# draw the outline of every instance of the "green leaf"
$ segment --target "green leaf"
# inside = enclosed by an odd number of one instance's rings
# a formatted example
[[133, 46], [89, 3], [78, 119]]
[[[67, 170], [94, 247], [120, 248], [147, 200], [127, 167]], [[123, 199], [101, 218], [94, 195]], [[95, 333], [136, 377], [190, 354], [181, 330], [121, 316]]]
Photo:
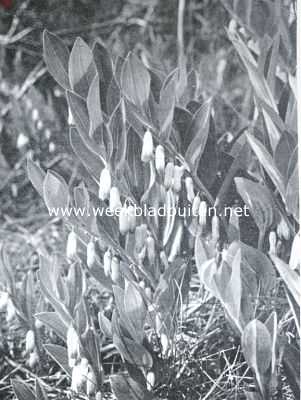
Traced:
[[120, 374], [116, 375], [110, 375], [110, 381], [113, 393], [116, 397], [117, 400], [152, 400], [153, 396], [147, 390], [147, 389], [127, 375], [125, 374]]
[[64, 179], [58, 174], [53, 171], [48, 170], [45, 178], [43, 184], [43, 197], [46, 205], [48, 209], [64, 209], [68, 207], [69, 203], [69, 191], [68, 186]]
[[76, 128], [72, 127], [69, 134], [71, 146], [74, 152], [86, 169], [91, 175], [95, 182], [98, 184], [101, 171], [104, 167], [104, 164], [100, 158], [86, 146], [85, 142], [82, 137], [79, 133]]
[[241, 196], [255, 221], [258, 228], [263, 235], [270, 226], [275, 222], [276, 218], [276, 211], [274, 201], [267, 187], [260, 184], [252, 181], [245, 178], [235, 178], [235, 182], [237, 190], [240, 196]]
[[285, 189], [284, 180], [282, 176], [276, 166], [274, 161], [272, 157], [264, 147], [253, 135], [247, 134], [247, 138], [250, 145], [255, 154], [272, 181], [282, 197], [285, 202]]
[[109, 133], [113, 140], [113, 151], [110, 162], [112, 167], [115, 171], [119, 171], [123, 166], [126, 156], [127, 142], [127, 138], [126, 121], [125, 112], [123, 100], [122, 99], [113, 112], [111, 116], [107, 126]]
[[299, 168], [297, 164], [288, 182], [286, 190], [286, 201], [287, 211], [292, 215], [298, 223], [299, 219]]
[[103, 312], [99, 312], [98, 315], [98, 320], [100, 329], [107, 338], [112, 338], [112, 328], [111, 321], [105, 316]]
[[288, 265], [283, 261], [279, 258], [271, 254], [270, 256], [275, 266], [288, 289], [297, 303], [298, 304], [300, 303], [301, 289], [300, 291], [301, 284], [300, 275], [299, 277], [298, 273], [291, 269], [289, 265]]
[[144, 333], [144, 325], [147, 311], [145, 302], [143, 298], [138, 290], [133, 283], [127, 282], [124, 294], [124, 308], [126, 313], [129, 320], [132, 324], [136, 332], [137, 337], [140, 337], [140, 342], [141, 344], [143, 339]]
[[26, 383], [16, 379], [12, 379], [11, 382], [13, 390], [18, 400], [36, 400], [36, 398], [30, 386]]
[[100, 90], [101, 105], [102, 109], [106, 112], [108, 111], [106, 105], [107, 94], [108, 88], [112, 80], [113, 76], [113, 66], [111, 58], [109, 53], [107, 49], [98, 41], [96, 41], [93, 46], [92, 51], [96, 68], [100, 82], [101, 92]]
[[148, 351], [141, 344], [137, 343], [130, 339], [125, 337], [126, 336], [121, 337], [113, 334], [113, 342], [125, 360], [132, 364], [136, 365], [138, 367], [142, 367], [148, 370], [152, 368], [153, 362], [152, 357]]
[[35, 390], [36, 400], [48, 400], [48, 397], [46, 392], [42, 384], [40, 379], [38, 378], [36, 378], [35, 383]]
[[121, 79], [121, 85], [123, 93], [133, 104], [142, 109], [144, 108], [145, 104], [148, 100], [150, 92], [150, 76], [148, 71], [144, 65], [134, 53], [129, 53], [124, 63], [122, 68]]
[[35, 319], [36, 318], [40, 321], [46, 326], [50, 329], [54, 331], [61, 339], [65, 340], [67, 335], [67, 325], [63, 323], [62, 319], [60, 318], [56, 312], [40, 312], [42, 313], [35, 314]]
[[35, 189], [39, 194], [42, 198], [43, 196], [43, 182], [46, 175], [46, 173], [35, 163], [29, 158], [27, 160], [27, 171], [28, 177]]
[[88, 92], [87, 101], [87, 105], [90, 123], [89, 132], [89, 136], [92, 138], [98, 135], [102, 136], [102, 131], [103, 117], [101, 108], [100, 95], [100, 82], [98, 76], [99, 75], [95, 75]]
[[78, 37], [75, 42], [72, 49], [70, 56], [69, 63], [69, 73], [70, 83], [73, 91], [74, 91], [84, 98], [86, 98], [92, 81], [96, 73], [96, 71], [92, 52], [88, 45], [80, 38]]
[[59, 345], [51, 344], [46, 344], [45, 343], [44, 348], [46, 351], [55, 362], [64, 370], [66, 374], [70, 377], [72, 376], [72, 371], [68, 363], [68, 358], [67, 349], [64, 347]]
[[48, 70], [55, 80], [65, 89], [69, 89], [70, 87], [68, 72], [69, 55], [69, 51], [67, 47], [62, 40], [55, 35], [45, 30], [43, 34], [43, 41], [44, 59], [47, 66]]
[[194, 115], [190, 126], [188, 130], [187, 135], [192, 138], [190, 143], [185, 154], [185, 158], [189, 165], [191, 165], [193, 170], [197, 169], [199, 162], [205, 148], [206, 143], [208, 138], [209, 128], [211, 109], [211, 99], [206, 101]]
[[264, 384], [264, 376], [267, 372], [270, 367], [272, 359], [272, 341], [271, 336], [268, 330], [264, 324], [258, 320], [255, 319], [248, 323], [248, 324], [245, 328], [242, 335], [242, 347], [243, 353], [247, 362], [249, 366], [255, 373], [258, 384], [263, 395], [265, 396], [266, 392], [266, 388]]

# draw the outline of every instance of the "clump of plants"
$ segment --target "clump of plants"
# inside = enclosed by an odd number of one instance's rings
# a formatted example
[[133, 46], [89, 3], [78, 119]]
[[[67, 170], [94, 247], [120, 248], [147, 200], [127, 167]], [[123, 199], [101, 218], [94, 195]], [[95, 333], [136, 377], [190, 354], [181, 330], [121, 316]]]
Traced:
[[[46, 350], [70, 378], [70, 389], [74, 396], [102, 399], [109, 383], [114, 396], [119, 400], [157, 398], [161, 396], [166, 374], [178, 350], [177, 336], [187, 309], [192, 298], [199, 299], [199, 307], [214, 297], [222, 307], [235, 341], [240, 344], [243, 357], [252, 377], [240, 390], [246, 399], [269, 399], [281, 392], [283, 374], [296, 398], [299, 387], [298, 374], [293, 373], [293, 362], [299, 350], [300, 259], [298, 255], [299, 227], [295, 77], [287, 56], [292, 50], [287, 44], [286, 16], [262, 5], [272, 22], [263, 33], [258, 31], [259, 23], [243, 19], [236, 8], [226, 3], [234, 18], [229, 27], [228, 34], [248, 74], [254, 98], [249, 111], [249, 122], [237, 136], [220, 141], [214, 129], [214, 99], [207, 97], [197, 72], [186, 63], [184, 55], [179, 66], [167, 75], [158, 70], [147, 68], [135, 54], [131, 53], [125, 58], [115, 57], [97, 40], [91, 48], [79, 37], [70, 51], [58, 37], [48, 31], [44, 32], [44, 58], [49, 72], [65, 91], [69, 109], [69, 142], [75, 156], [86, 170], [70, 185], [54, 170], [43, 171], [33, 160], [28, 159], [28, 175], [33, 185], [43, 198], [49, 212], [57, 211], [68, 231], [65, 261], [57, 255], [40, 254], [38, 279], [43, 300], [37, 310], [34, 305], [33, 277], [30, 273], [24, 282], [26, 299], [18, 306], [9, 270], [3, 261], [3, 270], [7, 277], [5, 298], [27, 325], [26, 346], [30, 367], [35, 368]], [[35, 398], [34, 390], [24, 383], [13, 381], [15, 392], [19, 400]], [[99, 292], [106, 293], [106, 305], [97, 309], [91, 307], [89, 295], [94, 284]], [[40, 332], [45, 327], [56, 335], [57, 342], [42, 344]], [[39, 398], [48, 398], [38, 381]], [[230, 161], [227, 169], [221, 166], [226, 155]], [[108, 372], [107, 359], [117, 359]], [[204, 398], [214, 394], [217, 380]], [[283, 298], [282, 307], [271, 299]], [[159, 214], [162, 207], [173, 212]], [[251, 2], [250, 17], [257, 3]], [[149, 212], [138, 214], [138, 207]], [[244, 216], [238, 209], [249, 210]], [[197, 280], [197, 290], [192, 290]]]

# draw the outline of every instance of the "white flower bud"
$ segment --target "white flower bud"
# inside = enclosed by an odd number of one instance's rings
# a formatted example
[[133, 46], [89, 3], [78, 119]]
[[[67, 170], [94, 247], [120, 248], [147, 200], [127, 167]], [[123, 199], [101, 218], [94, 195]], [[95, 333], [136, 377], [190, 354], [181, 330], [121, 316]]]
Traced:
[[35, 347], [35, 336], [33, 330], [28, 330], [26, 335], [25, 346], [27, 355], [28, 354], [34, 351]]
[[115, 255], [112, 259], [111, 266], [111, 278], [114, 283], [118, 283], [120, 276], [120, 261], [118, 257], [116, 256]]
[[6, 315], [6, 321], [8, 324], [12, 322], [14, 319], [16, 315], [16, 310], [14, 305], [11, 299], [9, 298], [7, 302]]
[[201, 201], [199, 208], [199, 224], [200, 224], [202, 228], [206, 226], [207, 216], [207, 203], [205, 201]]
[[119, 230], [122, 235], [124, 235], [128, 232], [130, 228], [128, 215], [128, 211], [126, 206], [123, 206], [121, 210], [120, 209], [119, 220]]
[[42, 328], [43, 326], [43, 324], [39, 319], [35, 319], [35, 328], [38, 330]]
[[148, 236], [146, 240], [146, 247], [148, 260], [150, 265], [154, 265], [155, 261], [156, 254], [155, 249], [155, 242], [153, 237], [152, 236]]
[[212, 218], [211, 224], [212, 226], [212, 239], [216, 241], [219, 240], [220, 234], [220, 224], [219, 217], [216, 215], [215, 214]]
[[78, 335], [73, 326], [71, 325], [70, 325], [67, 331], [67, 341], [66, 339], [67, 345], [68, 356], [69, 366], [72, 368], [76, 362], [80, 355], [80, 345]]
[[155, 153], [155, 165], [156, 169], [159, 174], [163, 174], [164, 173], [165, 165], [165, 157], [164, 148], [162, 145], [158, 145], [156, 148]]
[[300, 250], [301, 246], [301, 241], [300, 232], [298, 232], [295, 236], [292, 245], [290, 257], [289, 264], [292, 269], [295, 269], [300, 268], [301, 262], [301, 254]]
[[151, 302], [153, 297], [152, 295], [152, 291], [150, 287], [146, 287], [145, 290], [145, 294], [147, 298], [148, 298]]
[[180, 192], [182, 184], [182, 177], [184, 172], [184, 168], [181, 166], [175, 166], [174, 171], [173, 189], [176, 193]]
[[142, 224], [138, 226], [137, 226], [135, 230], [135, 249], [138, 254], [143, 248], [144, 247], [147, 236], [147, 226], [146, 224]]
[[96, 377], [94, 372], [91, 368], [89, 372], [88, 371], [86, 387], [86, 392], [88, 396], [91, 396], [96, 393], [95, 392], [97, 387]]
[[37, 352], [35, 351], [34, 351], [30, 353], [28, 361], [28, 364], [31, 369], [35, 368], [36, 366], [39, 362], [39, 357]]
[[0, 312], [2, 312], [6, 310], [9, 298], [8, 292], [2, 292], [1, 290], [0, 295]]
[[109, 197], [111, 188], [112, 181], [111, 178], [111, 174], [108, 168], [104, 168], [101, 172], [100, 176], [99, 185], [99, 198], [103, 201], [107, 199]]
[[282, 217], [277, 227], [277, 234], [279, 238], [284, 238], [282, 239], [289, 240], [290, 238], [290, 230], [288, 225], [284, 218]]
[[72, 112], [71, 111], [70, 107], [68, 107], [68, 125], [75, 125], [75, 123]]
[[162, 353], [162, 354], [164, 358], [167, 354], [169, 349], [169, 341], [167, 335], [164, 333], [163, 332], [160, 336], [161, 341]]
[[17, 141], [16, 147], [19, 149], [20, 149], [27, 145], [29, 141], [28, 137], [24, 135], [25, 134], [21, 132], [18, 136]]
[[110, 210], [115, 212], [118, 209], [122, 207], [119, 190], [117, 187], [113, 186], [110, 190], [110, 194], [109, 205]]
[[193, 182], [192, 178], [189, 176], [185, 178], [185, 186], [187, 194], [187, 198], [190, 203], [193, 203], [193, 201], [195, 197], [194, 191]]
[[141, 158], [142, 162], [148, 162], [152, 159], [153, 153], [153, 148], [154, 148], [153, 144], [153, 140], [151, 132], [148, 130], [147, 130], [144, 135], [143, 141]]
[[76, 258], [77, 252], [77, 238], [76, 233], [72, 230], [69, 234], [67, 239], [66, 254], [66, 255], [69, 260], [73, 260]]
[[192, 206], [192, 216], [197, 217], [199, 214], [199, 210], [201, 201], [199, 195], [198, 195], [193, 199]]
[[102, 393], [99, 391], [96, 393], [95, 400], [102, 400], [103, 398]]
[[92, 240], [88, 243], [87, 248], [87, 265], [90, 269], [91, 268], [94, 266], [96, 259], [96, 255], [95, 244], [93, 240]]
[[111, 268], [112, 256], [111, 251], [109, 249], [104, 253], [103, 262], [104, 272], [107, 277], [110, 276], [111, 272]]
[[152, 390], [155, 384], [155, 375], [153, 371], [149, 371], [147, 374], [146, 378], [147, 384], [147, 390], [150, 391]]
[[277, 236], [275, 231], [271, 231], [269, 235], [269, 253], [275, 255], [277, 254]]
[[164, 181], [164, 185], [167, 190], [171, 188], [173, 183], [174, 175], [174, 169], [175, 171], [174, 163], [172, 162], [168, 162], [165, 168]]
[[39, 118], [39, 113], [38, 109], [33, 109], [32, 112], [32, 119], [35, 123]]
[[129, 227], [129, 231], [133, 233], [135, 231], [136, 225], [136, 216], [135, 207], [131, 205], [129, 205], [127, 209], [128, 219]]

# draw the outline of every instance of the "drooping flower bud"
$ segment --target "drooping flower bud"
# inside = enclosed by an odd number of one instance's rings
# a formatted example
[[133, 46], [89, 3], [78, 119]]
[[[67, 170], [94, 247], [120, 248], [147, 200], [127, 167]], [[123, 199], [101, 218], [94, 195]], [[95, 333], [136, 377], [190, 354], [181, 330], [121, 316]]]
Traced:
[[94, 371], [91, 369], [90, 369], [87, 376], [86, 390], [86, 394], [89, 396], [91, 396], [96, 393], [95, 392], [97, 387], [96, 377]]
[[72, 369], [73, 368], [80, 355], [80, 346], [79, 339], [77, 333], [72, 325], [70, 325], [67, 331], [67, 340], [66, 338], [67, 345], [68, 359], [69, 365]]
[[146, 281], [142, 280], [139, 282], [139, 286], [143, 289], [145, 289], [145, 282]]
[[202, 229], [203, 228], [206, 226], [207, 220], [207, 203], [205, 201], [201, 201], [199, 208], [199, 223]]
[[169, 349], [169, 341], [167, 335], [164, 333], [163, 332], [160, 336], [161, 342], [162, 354], [164, 358], [167, 354]]
[[143, 141], [141, 158], [142, 162], [148, 162], [152, 159], [153, 153], [153, 148], [154, 148], [153, 144], [153, 140], [151, 132], [148, 130], [147, 130], [144, 135]]
[[76, 233], [72, 230], [69, 234], [67, 239], [66, 254], [68, 260], [73, 260], [76, 258], [77, 252], [77, 238]]
[[167, 190], [171, 188], [173, 183], [174, 175], [174, 173], [175, 167], [173, 162], [168, 162], [165, 168], [164, 181], [164, 185]]
[[103, 398], [102, 393], [99, 391], [96, 393], [95, 400], [102, 400]]
[[43, 326], [43, 324], [39, 319], [35, 319], [35, 328], [38, 330], [42, 328]]
[[164, 148], [162, 145], [158, 145], [156, 148], [155, 155], [155, 165], [156, 169], [159, 174], [163, 174], [164, 173], [165, 163], [165, 155]]
[[215, 214], [212, 218], [211, 224], [212, 228], [212, 239], [215, 241], [219, 240], [220, 236], [220, 224], [219, 217], [216, 215]]
[[196, 217], [199, 216], [199, 210], [201, 201], [199, 195], [196, 195], [193, 200], [192, 205], [192, 216]]
[[184, 172], [184, 168], [181, 166], [175, 166], [174, 171], [173, 189], [176, 193], [180, 192], [182, 184], [182, 177]]
[[28, 361], [28, 364], [31, 369], [34, 369], [37, 365], [39, 362], [39, 357], [37, 351], [34, 351], [30, 353]]
[[155, 375], [153, 371], [149, 371], [147, 374], [146, 378], [147, 384], [147, 389], [148, 391], [152, 391], [152, 390], [155, 385]]
[[122, 207], [119, 190], [117, 187], [113, 186], [110, 191], [110, 193], [109, 206], [110, 210], [115, 212], [118, 209]]
[[71, 111], [70, 107], [68, 107], [68, 125], [75, 125], [75, 123], [72, 112]]
[[137, 226], [135, 230], [135, 249], [138, 254], [143, 248], [144, 247], [147, 236], [147, 226], [146, 224], [142, 224], [138, 226]]
[[195, 197], [194, 191], [193, 182], [192, 178], [189, 176], [185, 178], [185, 185], [187, 196], [187, 198], [190, 203], [193, 203], [193, 201]]
[[16, 309], [11, 299], [9, 298], [7, 302], [6, 315], [6, 322], [9, 324], [13, 321], [16, 315]]
[[35, 123], [39, 118], [39, 113], [38, 108], [37, 110], [36, 108], [32, 110], [32, 119]]
[[135, 230], [136, 226], [136, 211], [134, 206], [133, 205], [129, 205], [127, 209], [128, 218], [129, 224], [129, 230], [132, 234]]
[[35, 338], [34, 331], [32, 330], [28, 330], [26, 336], [25, 343], [26, 353], [29, 354], [34, 351], [35, 347]]
[[0, 294], [0, 312], [2, 312], [6, 310], [8, 302], [9, 297], [8, 292], [1, 291]]
[[111, 278], [114, 283], [118, 283], [120, 276], [120, 261], [118, 257], [116, 256], [115, 255], [112, 259], [111, 266]]
[[106, 200], [109, 196], [112, 182], [111, 179], [111, 174], [108, 168], [104, 168], [101, 172], [100, 176], [99, 185], [99, 197], [102, 201]]
[[277, 254], [277, 236], [275, 231], [271, 231], [269, 235], [269, 253], [275, 255]]
[[122, 236], [129, 232], [130, 227], [128, 215], [128, 210], [126, 205], [124, 205], [121, 209], [119, 215], [119, 230]]
[[111, 273], [111, 269], [112, 255], [110, 249], [109, 249], [104, 253], [103, 262], [104, 272], [107, 277], [109, 277]]
[[148, 236], [146, 240], [146, 248], [148, 260], [150, 264], [150, 265], [154, 265], [155, 261], [156, 254], [155, 249], [155, 242], [153, 237], [152, 236]]
[[87, 266], [90, 268], [92, 268], [94, 265], [96, 261], [96, 255], [95, 244], [93, 240], [90, 240], [87, 246], [87, 260], [86, 258]]
[[290, 238], [290, 230], [288, 225], [284, 218], [282, 217], [277, 227], [277, 234], [279, 238], [283, 238], [285, 240], [289, 240]]
[[75, 365], [74, 366], [72, 370], [71, 386], [71, 390], [77, 393], [82, 391], [83, 390], [87, 380], [88, 368], [88, 364], [86, 359], [82, 359], [81, 362]]
[[150, 287], [146, 287], [145, 290], [145, 294], [147, 298], [148, 298], [151, 302], [153, 297], [152, 295], [152, 291]]

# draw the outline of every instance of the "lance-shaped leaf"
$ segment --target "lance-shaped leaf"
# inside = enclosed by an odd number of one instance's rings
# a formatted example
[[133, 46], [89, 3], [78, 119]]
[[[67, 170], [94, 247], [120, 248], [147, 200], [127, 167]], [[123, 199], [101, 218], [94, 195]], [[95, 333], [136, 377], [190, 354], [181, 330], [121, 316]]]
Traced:
[[93, 46], [92, 51], [96, 68], [100, 82], [101, 89], [100, 94], [101, 104], [103, 111], [107, 112], [106, 104], [107, 94], [108, 88], [113, 77], [113, 66], [111, 58], [109, 53], [107, 49], [98, 41], [96, 41]]
[[176, 97], [176, 75], [172, 75], [174, 76], [165, 84], [163, 86], [160, 92], [160, 98], [158, 110], [158, 115], [160, 134], [159, 134], [163, 141], [168, 140], [170, 133], [174, 114], [174, 110]]
[[282, 176], [276, 166], [274, 161], [272, 157], [265, 148], [253, 135], [247, 134], [247, 138], [250, 145], [255, 154], [277, 189], [285, 202], [285, 189], [284, 180]]
[[186, 134], [192, 139], [189, 145], [185, 154], [185, 158], [189, 165], [191, 165], [193, 170], [196, 170], [201, 157], [205, 148], [208, 137], [210, 123], [211, 105], [212, 105], [211, 98], [204, 103], [194, 115], [191, 123]]
[[87, 98], [87, 105], [90, 124], [89, 131], [89, 136], [92, 138], [99, 135], [102, 140], [102, 130], [103, 118], [100, 99], [100, 82], [97, 74], [96, 74], [90, 86]]
[[57, 364], [64, 370], [66, 374], [70, 377], [72, 376], [72, 371], [68, 363], [68, 356], [67, 349], [64, 347], [59, 345], [51, 344], [45, 344], [44, 347], [46, 351]]
[[124, 336], [122, 337], [113, 334], [113, 343], [117, 348], [124, 359], [130, 363], [138, 367], [142, 367], [148, 370], [152, 368], [153, 362], [152, 357], [148, 351], [140, 344]]
[[47, 66], [48, 70], [55, 80], [65, 89], [69, 89], [70, 87], [68, 72], [69, 55], [69, 51], [67, 47], [62, 40], [55, 35], [45, 30], [43, 34], [43, 45], [44, 59]]
[[113, 151], [110, 162], [113, 169], [117, 171], [121, 169], [125, 160], [126, 156], [127, 142], [127, 135], [126, 122], [125, 109], [123, 100], [122, 99], [112, 114], [108, 123], [107, 127], [110, 134], [113, 140]]
[[28, 157], [27, 164], [27, 173], [30, 181], [41, 197], [43, 197], [43, 182], [46, 175], [46, 173], [35, 163], [29, 158]]
[[69, 107], [75, 122], [76, 128], [80, 131], [83, 136], [88, 136], [90, 124], [89, 119], [89, 115], [86, 102], [82, 97], [75, 93], [71, 91], [67, 91], [67, 99]]
[[256, 319], [255, 319], [248, 323], [248, 324], [245, 328], [242, 335], [242, 347], [243, 353], [247, 362], [249, 366], [254, 372], [260, 389], [265, 399], [266, 392], [267, 392], [264, 381], [264, 376], [267, 372], [271, 365], [272, 357], [272, 350], [273, 346], [271, 336], [267, 328], [263, 323]]
[[92, 81], [96, 73], [96, 70], [92, 52], [88, 45], [80, 38], [78, 37], [75, 42], [72, 49], [70, 56], [69, 63], [69, 77], [71, 86], [74, 91], [84, 98], [86, 98]]
[[300, 303], [301, 293], [300, 286], [301, 288], [301, 282], [300, 277], [297, 272], [291, 269], [289, 265], [286, 264], [286, 263], [276, 256], [271, 254], [270, 256], [274, 264], [285, 284], [297, 303], [298, 304]]
[[34, 393], [29, 385], [21, 380], [13, 379], [11, 382], [13, 390], [18, 400], [36, 400], [35, 394]]
[[275, 221], [276, 215], [277, 217], [274, 201], [268, 189], [264, 186], [260, 184], [244, 178], [235, 178], [235, 182], [239, 195], [241, 196], [249, 210], [257, 225], [260, 231], [264, 234], [266, 231]]
[[288, 212], [293, 215], [293, 217], [297, 220], [295, 221], [299, 221], [299, 169], [297, 164], [288, 182], [286, 190], [286, 204]]
[[64, 179], [58, 174], [53, 171], [48, 170], [45, 178], [43, 184], [43, 197], [46, 205], [49, 210], [54, 209], [61, 210], [67, 208], [69, 204], [69, 193], [68, 186]]
[[145, 302], [143, 298], [138, 290], [132, 282], [128, 282], [125, 289], [124, 296], [124, 308], [128, 318], [134, 327], [136, 331], [137, 337], [140, 337], [140, 343], [142, 343], [144, 332], [143, 328], [144, 326], [146, 314], [147, 311]]
[[42, 313], [35, 314], [35, 318], [36, 318], [40, 321], [46, 326], [50, 329], [54, 331], [61, 339], [65, 340], [67, 335], [67, 325], [63, 323], [62, 319], [58, 316], [58, 313], [54, 312], [40, 312]]
[[48, 400], [48, 396], [42, 384], [40, 379], [36, 377], [35, 384], [36, 400]]
[[110, 378], [111, 387], [114, 394], [118, 400], [152, 400], [153, 398], [152, 393], [148, 392], [146, 388], [130, 377], [125, 374], [119, 374], [117, 375], [111, 375]]
[[149, 97], [150, 91], [150, 76], [148, 71], [144, 65], [134, 53], [129, 53], [122, 67], [121, 78], [121, 87], [124, 95], [135, 105], [142, 110]]

